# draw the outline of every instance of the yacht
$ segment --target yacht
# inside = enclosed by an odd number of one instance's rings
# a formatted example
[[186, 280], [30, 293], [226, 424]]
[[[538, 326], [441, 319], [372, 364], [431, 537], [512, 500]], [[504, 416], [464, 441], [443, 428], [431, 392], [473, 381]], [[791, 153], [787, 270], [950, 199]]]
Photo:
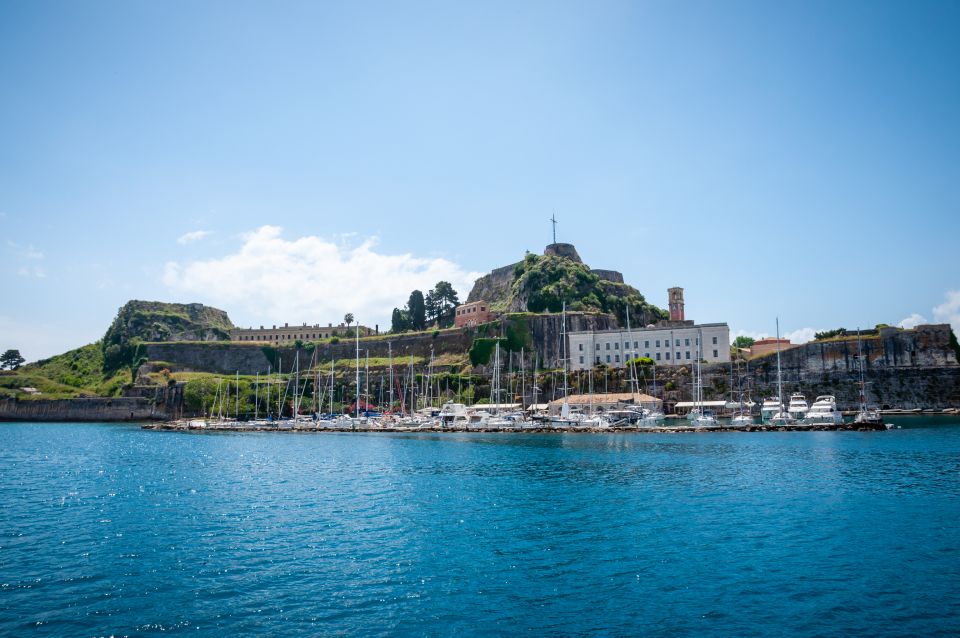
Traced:
[[768, 420], [776, 414], [780, 412], [782, 407], [780, 400], [775, 397], [770, 397], [765, 399], [764, 399], [761, 405], [761, 418], [764, 420]]
[[805, 420], [807, 424], [814, 425], [819, 424], [838, 425], [843, 423], [843, 418], [841, 413], [837, 410], [835, 397], [832, 395], [822, 395], [817, 397], [807, 413]]
[[791, 417], [796, 420], [802, 420], [808, 412], [809, 407], [804, 395], [801, 393], [793, 393], [790, 398], [789, 404], [787, 410]]

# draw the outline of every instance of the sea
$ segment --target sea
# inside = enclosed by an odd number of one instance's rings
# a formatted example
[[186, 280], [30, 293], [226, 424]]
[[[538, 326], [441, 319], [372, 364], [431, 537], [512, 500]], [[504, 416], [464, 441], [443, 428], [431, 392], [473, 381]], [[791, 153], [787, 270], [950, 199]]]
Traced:
[[601, 636], [954, 636], [960, 634], [960, 419], [944, 417], [893, 417], [899, 428], [884, 432], [757, 432], [642, 434], [319, 433], [195, 433], [147, 431], [130, 424], [0, 423], [0, 636], [472, 635]]

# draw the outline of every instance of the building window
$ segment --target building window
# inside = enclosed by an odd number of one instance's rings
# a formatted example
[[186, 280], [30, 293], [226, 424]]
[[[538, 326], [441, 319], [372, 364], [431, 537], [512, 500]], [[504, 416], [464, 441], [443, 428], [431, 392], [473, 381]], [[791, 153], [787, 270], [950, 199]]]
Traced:
[[643, 347], [648, 348], [650, 347], [650, 343], [649, 340], [646, 340], [645, 342], [644, 340], [645, 346]]
[[600, 349], [600, 345], [598, 342], [596, 345], [596, 349], [598, 352], [601, 348]]
[[675, 346], [679, 347], [681, 344], [679, 339], [676, 339], [675, 344]]
[[624, 348], [625, 350], [629, 350], [629, 342], [625, 342], [624, 344]]
[[[581, 342], [579, 345], [578, 343], [579, 351], [583, 351], [583, 345]], [[581, 364], [582, 362], [582, 356], [581, 358]]]
[[648, 352], [646, 352], [644, 356], [647, 358], [650, 358], [650, 353]]
[[660, 340], [656, 340], [656, 344], [655, 344], [658, 349], [660, 346]]
[[615, 354], [615, 362], [618, 363], [620, 362], [620, 358], [618, 353], [616, 356]]
[[685, 357], [688, 361], [691, 357], [690, 354], [690, 351], [686, 351], [685, 356]]
[[611, 359], [611, 357], [608, 353], [608, 355], [606, 355], [606, 362], [609, 363], [610, 363]]
[[584, 363], [584, 358], [585, 357], [581, 356], [579, 358], [579, 363], [582, 364]]
[[713, 356], [714, 358], [718, 358], [718, 350], [713, 350]]
[[609, 342], [605, 344], [605, 348], [606, 350], [610, 350], [610, 344]]
[[713, 345], [717, 345], [717, 338], [715, 335], [712, 339], [712, 343]]
[[689, 347], [690, 345], [690, 340], [691, 339], [687, 338], [685, 340], [685, 346]]
[[614, 344], [614, 348], [615, 350], [619, 350], [619, 342], [617, 342]]
[[670, 353], [668, 352], [666, 352], [665, 355], [666, 360], [670, 360]]
[[656, 353], [656, 360], [659, 361], [661, 359], [661, 355], [658, 351], [658, 353]]

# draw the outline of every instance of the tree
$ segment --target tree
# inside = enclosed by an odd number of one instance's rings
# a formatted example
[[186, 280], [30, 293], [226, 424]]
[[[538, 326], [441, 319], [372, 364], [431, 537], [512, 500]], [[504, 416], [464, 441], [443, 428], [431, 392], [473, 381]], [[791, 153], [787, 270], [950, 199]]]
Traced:
[[732, 345], [736, 348], [749, 348], [756, 342], [753, 338], [746, 336], [737, 336]]
[[353, 314], [351, 313], [346, 313], [344, 317], [344, 321], [346, 324], [348, 328], [354, 322], [355, 318]]
[[398, 333], [404, 332], [410, 329], [410, 319], [406, 312], [398, 308], [394, 308], [392, 313], [391, 322], [391, 332]]
[[446, 319], [452, 324], [453, 315], [452, 311], [460, 304], [457, 293], [449, 282], [445, 281], [439, 281], [431, 292], [435, 307], [436, 317], [443, 327]]
[[25, 360], [17, 349], [9, 349], [0, 356], [0, 369], [4, 369], [17, 370], [25, 361]]
[[426, 326], [425, 303], [423, 293], [417, 289], [411, 292], [407, 305], [407, 312], [410, 319], [411, 328], [414, 330], [424, 330]]
[[439, 319], [440, 313], [440, 307], [434, 290], [431, 290], [426, 294], [424, 302], [426, 323], [432, 324]]

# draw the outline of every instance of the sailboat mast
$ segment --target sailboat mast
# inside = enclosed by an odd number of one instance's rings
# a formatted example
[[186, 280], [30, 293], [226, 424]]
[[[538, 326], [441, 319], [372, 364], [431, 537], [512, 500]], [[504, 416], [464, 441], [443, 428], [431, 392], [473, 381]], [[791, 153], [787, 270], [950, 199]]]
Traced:
[[259, 405], [258, 401], [259, 385], [259, 370], [256, 374], [255, 389], [255, 421], [258, 420], [258, 409]]
[[866, 413], [865, 382], [861, 336], [859, 326], [858, 328], [858, 360], [859, 366], [860, 388], [859, 396], [860, 404], [860, 413]]
[[279, 385], [281, 381], [282, 373], [282, 358], [278, 356], [278, 388], [277, 392], [278, 408], [278, 414], [277, 416], [278, 420], [282, 418], [282, 411], [280, 390]]
[[779, 327], [779, 321], [777, 316], [776, 320], [777, 358], [777, 377], [778, 401], [781, 414], [783, 411], [782, 381], [781, 374], [780, 342]]
[[356, 376], [355, 374], [356, 388], [355, 417], [359, 419], [359, 408], [360, 386], [359, 379], [360, 381], [359, 354], [359, 320], [357, 323], [358, 328], [355, 332], [355, 339], [356, 349], [355, 358]]
[[238, 420], [239, 418], [239, 371], [236, 371], [236, 400], [235, 415], [235, 419]]
[[567, 348], [568, 349], [566, 330], [565, 300], [562, 306], [561, 346], [561, 353], [563, 357], [564, 387], [564, 402], [566, 403], [568, 395], [568, 369], [569, 365]]
[[394, 379], [393, 375], [392, 352], [392, 342], [388, 342], [388, 350], [389, 372], [389, 404], [391, 412], [393, 408], [393, 396], [394, 388], [393, 390]]
[[265, 404], [265, 410], [268, 421], [270, 417], [269, 410], [270, 412], [270, 390], [272, 374], [272, 367], [268, 364], [267, 383], [267, 394]]
[[525, 410], [525, 370], [524, 353], [524, 349], [522, 346], [520, 355], [521, 389], [521, 411]]

